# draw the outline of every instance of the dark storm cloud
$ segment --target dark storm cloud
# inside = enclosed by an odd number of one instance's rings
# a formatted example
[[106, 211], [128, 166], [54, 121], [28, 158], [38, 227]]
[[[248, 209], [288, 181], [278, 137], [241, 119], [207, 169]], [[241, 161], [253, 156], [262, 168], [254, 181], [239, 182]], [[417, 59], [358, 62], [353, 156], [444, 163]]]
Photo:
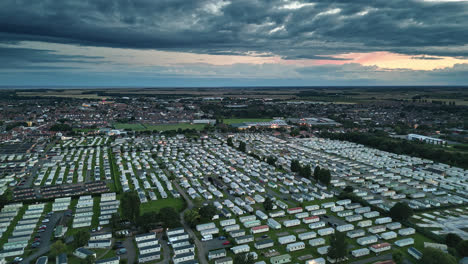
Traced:
[[33, 49], [25, 48], [4, 47], [0, 47], [0, 56], [2, 63], [0, 64], [0, 68], [7, 69], [23, 69], [27, 70], [36, 69], [48, 70], [55, 69], [74, 69], [77, 67], [66, 67], [49, 65], [52, 63], [93, 63], [102, 62], [103, 57], [95, 56], [67, 55], [57, 54], [50, 50]]
[[195, 1], [179, 0], [164, 0], [160, 1], [144, 0], [135, 1], [127, 0], [90, 0], [86, 1], [66, 0], [47, 0], [37, 1], [15, 0], [2, 0], [0, 4], [0, 42], [31, 40], [99, 46], [145, 49], [156, 49], [215, 54], [241, 54], [248, 51], [273, 53], [286, 58], [315, 58], [315, 56], [351, 52], [388, 51], [414, 55], [425, 54], [436, 56], [468, 56], [468, 2], [428, 2], [420, 0], [384, 0], [366, 1], [362, 0], [306, 1], [313, 4], [297, 8], [290, 2], [279, 0], [233, 0], [229, 2], [210, 0]]

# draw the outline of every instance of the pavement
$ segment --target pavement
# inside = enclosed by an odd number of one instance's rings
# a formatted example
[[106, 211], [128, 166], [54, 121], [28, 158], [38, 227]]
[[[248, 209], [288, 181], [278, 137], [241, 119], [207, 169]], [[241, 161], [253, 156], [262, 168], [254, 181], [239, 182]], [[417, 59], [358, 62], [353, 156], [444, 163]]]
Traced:
[[195, 245], [198, 251], [197, 253], [199, 261], [202, 264], [208, 264], [208, 262], [206, 258], [207, 253], [203, 245], [199, 239], [197, 237], [189, 225], [186, 224], [184, 220], [184, 214], [187, 210], [191, 210], [194, 206], [193, 203], [182, 188], [176, 183], [174, 181], [174, 185], [177, 190], [182, 196], [187, 203], [187, 208], [183, 211], [180, 214], [180, 220], [183, 225], [184, 229], [186, 230], [190, 237], [192, 237], [195, 243]]
[[23, 259], [24, 260], [20, 263], [26, 264], [31, 263], [36, 259], [41, 256], [45, 255], [50, 251], [50, 247], [52, 243], [51, 238], [53, 237], [54, 233], [54, 229], [57, 224], [63, 216], [65, 212], [56, 212], [49, 218], [50, 220], [45, 231], [45, 232], [40, 233], [41, 243], [34, 253]]

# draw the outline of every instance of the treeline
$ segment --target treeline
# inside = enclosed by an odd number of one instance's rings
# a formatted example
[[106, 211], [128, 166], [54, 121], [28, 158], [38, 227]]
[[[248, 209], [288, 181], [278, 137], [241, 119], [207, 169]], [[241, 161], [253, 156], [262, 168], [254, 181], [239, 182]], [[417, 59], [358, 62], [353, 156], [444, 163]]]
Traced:
[[319, 136], [331, 139], [349, 141], [392, 153], [409, 155], [431, 160], [438, 162], [468, 169], [468, 154], [457, 151], [448, 151], [433, 145], [419, 142], [390, 138], [386, 136], [369, 133], [333, 133], [323, 132]]
[[312, 179], [325, 185], [329, 185], [331, 181], [331, 172], [327, 169], [318, 167], [317, 165], [314, 169], [313, 175], [311, 169], [311, 165], [306, 165], [302, 166], [298, 160], [292, 160], [291, 162], [291, 166], [290, 168], [292, 172], [296, 172], [300, 176], [305, 178]]

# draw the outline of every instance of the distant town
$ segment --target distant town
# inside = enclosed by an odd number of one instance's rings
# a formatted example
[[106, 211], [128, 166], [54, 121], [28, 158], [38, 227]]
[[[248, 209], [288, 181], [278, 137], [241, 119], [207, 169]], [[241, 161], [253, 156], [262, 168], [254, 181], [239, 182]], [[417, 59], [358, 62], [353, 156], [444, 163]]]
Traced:
[[459, 87], [361, 88], [294, 88], [290, 88], [56, 89], [3, 89], [0, 94], [0, 263], [89, 263], [110, 264], [133, 263], [184, 264], [276, 264], [290, 263], [323, 264], [327, 263], [378, 264], [423, 263], [432, 256], [446, 259], [446, 263], [464, 263], [468, 254], [468, 89]]

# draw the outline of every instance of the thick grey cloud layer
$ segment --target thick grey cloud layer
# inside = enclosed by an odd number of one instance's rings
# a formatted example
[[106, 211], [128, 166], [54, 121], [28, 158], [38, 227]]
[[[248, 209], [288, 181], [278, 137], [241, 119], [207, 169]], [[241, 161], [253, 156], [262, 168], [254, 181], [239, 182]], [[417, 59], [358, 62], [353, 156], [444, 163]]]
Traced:
[[61, 43], [71, 43], [98, 46], [171, 50], [215, 54], [237, 54], [249, 51], [276, 54], [290, 59], [305, 58], [316, 58], [320, 55], [329, 55], [348, 52], [387, 51], [407, 54], [425, 54], [433, 56], [468, 56], [468, 2], [440, 2], [416, 0], [338, 0], [334, 1], [236, 0], [227, 1], [213, 0], [190, 1], [186, 0], [87, 0], [43, 0], [39, 1], [19, 0], [1, 0], [0, 5], [0, 42], [12, 42], [26, 40], [36, 40]]

